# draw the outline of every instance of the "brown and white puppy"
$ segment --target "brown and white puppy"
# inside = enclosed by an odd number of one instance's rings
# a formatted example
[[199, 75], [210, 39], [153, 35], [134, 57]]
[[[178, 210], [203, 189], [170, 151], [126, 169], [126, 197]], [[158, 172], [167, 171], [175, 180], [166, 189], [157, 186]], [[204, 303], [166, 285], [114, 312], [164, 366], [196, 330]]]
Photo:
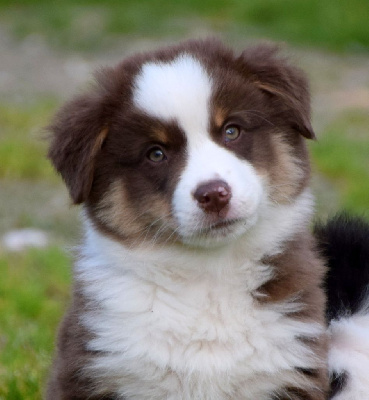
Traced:
[[304, 140], [315, 138], [310, 123], [310, 109], [307, 83], [302, 73], [277, 56], [275, 49], [267, 46], [252, 47], [237, 55], [214, 40], [186, 42], [174, 47], [132, 57], [113, 68], [106, 68], [96, 75], [96, 88], [64, 105], [51, 126], [53, 134], [49, 156], [66, 183], [75, 204], [83, 203], [85, 236], [75, 268], [74, 299], [61, 327], [57, 355], [47, 395], [47, 399], [203, 400], [326, 399], [328, 390], [324, 312], [326, 299], [321, 287], [325, 267], [315, 251], [309, 228], [313, 202], [309, 189], [309, 162]]

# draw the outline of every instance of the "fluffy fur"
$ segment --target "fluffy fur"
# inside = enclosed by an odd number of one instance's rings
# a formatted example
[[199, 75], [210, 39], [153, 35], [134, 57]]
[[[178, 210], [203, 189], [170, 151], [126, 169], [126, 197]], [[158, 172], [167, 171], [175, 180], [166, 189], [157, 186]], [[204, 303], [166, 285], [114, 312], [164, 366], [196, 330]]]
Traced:
[[308, 86], [303, 74], [277, 55], [271, 46], [252, 47], [237, 55], [215, 40], [186, 42], [176, 46], [129, 58], [117, 66], [99, 71], [95, 88], [66, 104], [56, 116], [50, 128], [53, 134], [48, 155], [66, 183], [75, 204], [83, 203], [85, 235], [76, 264], [73, 302], [60, 328], [57, 353], [46, 399], [152, 399], [213, 400], [326, 399], [329, 391], [325, 297], [322, 285], [326, 269], [309, 229], [313, 203], [309, 188], [309, 161], [304, 139], [315, 138], [311, 125]]
[[319, 241], [319, 246], [329, 265], [329, 270], [325, 281], [325, 285], [328, 299], [327, 318], [329, 323], [330, 347], [328, 362], [332, 377], [332, 391], [335, 395], [333, 400], [356, 400], [369, 398], [369, 377], [367, 372], [369, 368], [369, 224], [362, 219], [351, 217], [345, 214], [334, 217], [325, 225], [320, 224], [315, 227], [315, 234]]

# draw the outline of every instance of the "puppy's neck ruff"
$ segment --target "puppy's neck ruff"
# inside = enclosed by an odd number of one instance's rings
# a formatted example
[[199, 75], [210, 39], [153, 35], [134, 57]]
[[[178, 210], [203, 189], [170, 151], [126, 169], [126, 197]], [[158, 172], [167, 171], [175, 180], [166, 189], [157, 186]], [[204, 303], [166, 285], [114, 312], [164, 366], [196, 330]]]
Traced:
[[[130, 399], [154, 399], [167, 398], [168, 393], [182, 392], [181, 399], [225, 399], [232, 395], [234, 399], [264, 398], [264, 392], [273, 391], [283, 383], [305, 385], [293, 368], [297, 366], [304, 368], [315, 367], [319, 362], [297, 337], [315, 338], [323, 332], [320, 324], [289, 319], [289, 314], [300, 310], [302, 305], [294, 298], [265, 308], [253, 298], [258, 296], [258, 288], [273, 277], [273, 268], [261, 262], [261, 258], [282, 251], [284, 243], [305, 228], [312, 208], [312, 196], [306, 190], [290, 206], [274, 205], [266, 210], [252, 229], [234, 243], [211, 249], [190, 247], [182, 244], [129, 248], [101, 234], [85, 218], [86, 242], [82, 249], [82, 257], [76, 267], [76, 278], [83, 288], [83, 294], [92, 305], [93, 311], [84, 315], [81, 321], [95, 337], [88, 344], [89, 349], [100, 353], [86, 369], [99, 380], [105, 378], [107, 387], [113, 387], [123, 398], [131, 392]], [[272, 374], [269, 380], [259, 385], [252, 384], [252, 394], [247, 392], [248, 380], [253, 381], [258, 373]], [[150, 391], [151, 384], [155, 386], [155, 392]], [[236, 386], [239, 392], [233, 393]], [[278, 371], [284, 370], [283, 376]]]

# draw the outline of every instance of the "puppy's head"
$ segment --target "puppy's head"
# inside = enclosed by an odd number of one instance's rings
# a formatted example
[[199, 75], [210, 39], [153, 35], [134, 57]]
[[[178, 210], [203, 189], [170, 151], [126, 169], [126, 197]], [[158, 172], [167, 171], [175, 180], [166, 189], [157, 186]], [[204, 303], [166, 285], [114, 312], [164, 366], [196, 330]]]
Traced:
[[97, 229], [127, 243], [178, 241], [193, 244], [206, 244], [223, 243], [243, 234], [261, 219], [268, 206], [292, 203], [308, 183], [309, 165], [304, 138], [315, 138], [310, 123], [309, 95], [306, 81], [301, 72], [277, 57], [275, 48], [264, 46], [250, 48], [237, 56], [217, 42], [210, 41], [193, 41], [152, 53], [132, 57], [113, 68], [99, 71], [94, 89], [66, 104], [56, 116], [50, 128], [53, 134], [49, 155], [55, 167], [62, 175], [74, 203], [84, 203], [87, 214]]

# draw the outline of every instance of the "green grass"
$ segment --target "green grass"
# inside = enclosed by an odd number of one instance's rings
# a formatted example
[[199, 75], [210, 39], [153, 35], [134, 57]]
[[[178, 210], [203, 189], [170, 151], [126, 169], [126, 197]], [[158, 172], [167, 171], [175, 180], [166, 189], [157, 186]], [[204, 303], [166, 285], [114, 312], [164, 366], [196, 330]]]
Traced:
[[0, 0], [0, 21], [8, 25], [14, 34], [21, 38], [34, 34], [40, 34], [55, 46], [90, 50], [104, 47], [116, 35], [122, 35], [138, 37], [169, 36], [173, 38], [186, 34], [190, 34], [203, 26], [210, 28], [215, 32], [241, 35], [245, 37], [264, 37], [276, 40], [286, 40], [290, 43], [322, 47], [327, 49], [343, 51], [348, 50], [360, 50], [369, 51], [369, 4], [367, 0], [353, 0], [349, 2], [341, 0], [230, 0], [226, 2], [218, 0], [140, 0], [105, 0], [104, 2], [96, 0], [81, 1], [63, 0], [56, 1], [38, 0], [24, 0], [18, 1]]
[[355, 213], [369, 215], [369, 137], [368, 133], [369, 121], [369, 115], [367, 111], [361, 110], [357, 110], [344, 113], [326, 128], [320, 137], [319, 141], [310, 145], [312, 153], [314, 169], [328, 178], [336, 187], [340, 195], [340, 206]]
[[40, 399], [43, 385], [40, 383], [45, 381], [51, 361], [56, 328], [69, 297], [69, 286], [70, 280], [68, 260], [64, 253], [58, 248], [51, 248], [44, 250], [32, 250], [22, 253], [0, 255], [0, 399], [22, 400]]
[[24, 105], [14, 104], [0, 103], [0, 124], [1, 128], [0, 133], [0, 179], [33, 179], [37, 178], [50, 179], [55, 179], [55, 175], [48, 160], [45, 158], [47, 143], [45, 137], [45, 133], [43, 129], [49, 121], [51, 115], [55, 108], [56, 101], [42, 100], [31, 104]]

